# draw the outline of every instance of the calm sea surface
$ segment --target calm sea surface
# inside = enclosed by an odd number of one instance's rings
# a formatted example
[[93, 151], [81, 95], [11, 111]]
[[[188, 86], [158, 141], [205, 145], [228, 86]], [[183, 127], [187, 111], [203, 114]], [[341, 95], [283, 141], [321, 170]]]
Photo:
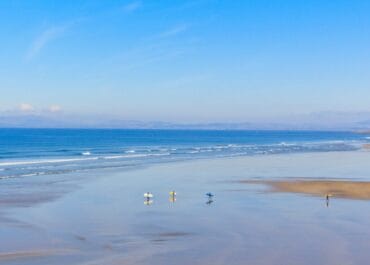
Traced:
[[360, 149], [363, 144], [370, 141], [369, 136], [348, 132], [286, 131], [216, 131], [194, 130], [87, 130], [65, 129], [0, 129], [0, 178], [10, 178], [22, 176], [45, 175], [87, 170], [97, 168], [126, 167], [154, 163], [203, 158], [276, 154], [281, 153], [316, 152], [345, 151]]

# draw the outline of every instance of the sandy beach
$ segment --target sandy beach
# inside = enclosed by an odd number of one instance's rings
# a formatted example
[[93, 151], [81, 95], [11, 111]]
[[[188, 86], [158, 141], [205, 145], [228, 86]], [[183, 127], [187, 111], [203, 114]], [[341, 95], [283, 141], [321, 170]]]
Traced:
[[272, 192], [277, 192], [298, 193], [311, 195], [323, 197], [332, 197], [352, 199], [370, 200], [370, 182], [358, 181], [353, 181], [345, 180], [341, 181], [333, 180], [301, 180], [288, 180], [268, 181], [270, 180], [262, 181], [241, 181], [241, 183], [252, 184], [264, 184], [270, 187]]
[[[93, 171], [71, 175], [60, 175], [51, 183], [40, 175], [30, 180], [16, 179], [5, 183], [0, 198], [0, 264], [79, 264], [83, 265], [108, 264], [254, 264], [258, 265], [307, 264], [365, 264], [370, 257], [367, 250], [370, 246], [368, 229], [370, 217], [370, 208], [368, 204], [370, 185], [369, 152], [351, 152], [310, 153], [209, 159], [159, 164], [127, 170], [116, 169]], [[154, 196], [151, 205], [146, 205], [143, 192], [152, 192]], [[176, 200], [171, 200], [169, 192], [176, 189], [177, 195]], [[330, 206], [325, 201], [325, 193], [331, 193]], [[215, 194], [211, 201], [204, 195], [207, 191]]]

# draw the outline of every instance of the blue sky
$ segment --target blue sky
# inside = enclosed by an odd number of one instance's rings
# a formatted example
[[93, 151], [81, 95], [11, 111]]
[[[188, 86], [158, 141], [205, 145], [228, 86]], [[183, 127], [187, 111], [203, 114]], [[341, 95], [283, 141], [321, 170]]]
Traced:
[[94, 1], [5, 1], [0, 1], [0, 111], [40, 112], [98, 115], [112, 115], [126, 119], [194, 122], [205, 121], [246, 121], [278, 116], [326, 111], [357, 112], [370, 110], [370, 1], [260, 0], [200, 0], [178, 1], [174, 0]]

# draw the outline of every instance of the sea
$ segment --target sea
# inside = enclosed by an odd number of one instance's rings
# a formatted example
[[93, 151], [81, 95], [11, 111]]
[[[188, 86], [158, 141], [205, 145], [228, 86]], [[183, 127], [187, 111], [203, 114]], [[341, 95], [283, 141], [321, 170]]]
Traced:
[[256, 131], [212, 130], [179, 130], [93, 129], [0, 129], [0, 179], [27, 177], [38, 175], [49, 175], [83, 171], [106, 168], [126, 168], [151, 164], [194, 159], [202, 159], [224, 157], [265, 155], [291, 153], [349, 151], [360, 150], [364, 144], [370, 143], [370, 136], [351, 132], [303, 131]]

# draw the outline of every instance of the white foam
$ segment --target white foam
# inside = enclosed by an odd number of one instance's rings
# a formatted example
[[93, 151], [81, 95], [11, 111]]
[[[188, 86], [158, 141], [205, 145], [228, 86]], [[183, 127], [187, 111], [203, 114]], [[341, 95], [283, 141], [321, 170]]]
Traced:
[[45, 175], [47, 173], [45, 172], [37, 172], [35, 173], [31, 173], [18, 175], [14, 175], [0, 176], [0, 179], [9, 179], [19, 177], [29, 177], [41, 175]]
[[132, 155], [120, 155], [112, 156], [108, 156], [102, 157], [105, 159], [113, 159], [128, 158], [146, 157], [150, 155], [148, 154], [134, 154]]
[[99, 157], [94, 157], [92, 158], [84, 158], [66, 159], [59, 159], [41, 160], [26, 161], [22, 161], [6, 162], [0, 163], [0, 166], [14, 166], [21, 165], [40, 164], [41, 164], [60, 163], [76, 161], [80, 161], [97, 160], [98, 158]]
[[157, 154], [140, 154], [124, 155], [108, 156], [102, 157], [105, 159], [113, 159], [130, 158], [138, 158], [142, 157], [159, 156], [163, 156], [170, 155], [170, 153], [161, 153]]
[[166, 148], [160, 148], [159, 151], [161, 152], [165, 152], [169, 150]]
[[148, 156], [164, 156], [171, 155], [171, 153], [161, 153], [157, 154], [148, 154]]
[[28, 177], [40, 175], [37, 173], [29, 173], [31, 174], [26, 174], [20, 175], [23, 177]]
[[286, 147], [293, 146], [297, 145], [293, 143], [280, 142], [280, 143], [276, 145], [278, 146], [283, 146]]
[[91, 154], [91, 152], [87, 151], [80, 153], [85, 156], [90, 156]]

